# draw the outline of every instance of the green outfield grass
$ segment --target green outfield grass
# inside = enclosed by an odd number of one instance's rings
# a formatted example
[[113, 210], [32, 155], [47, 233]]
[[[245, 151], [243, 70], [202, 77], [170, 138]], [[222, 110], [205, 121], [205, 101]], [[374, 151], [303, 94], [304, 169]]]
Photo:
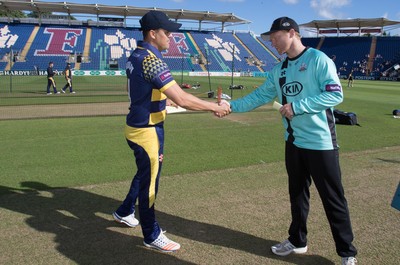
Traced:
[[[4, 150], [12, 150], [2, 157], [0, 164], [4, 165], [2, 182], [13, 187], [18, 187], [19, 182], [29, 178], [50, 184], [50, 186], [73, 186], [122, 180], [133, 174], [132, 159], [122, 134], [125, 116], [95, 117], [2, 121], [2, 134], [1, 143]], [[276, 111], [268, 106], [245, 114], [233, 114], [225, 119], [214, 118], [210, 113], [187, 113], [168, 116], [166, 123], [166, 165], [163, 170], [166, 175], [245, 166], [259, 163], [279, 161], [283, 158], [283, 129], [280, 117]], [[357, 113], [361, 127], [337, 125], [339, 143], [343, 152], [366, 150], [398, 145], [399, 141], [398, 135], [399, 121], [391, 116], [392, 109], [399, 108], [400, 88], [398, 83], [358, 81], [352, 89], [344, 88], [345, 101], [337, 108]], [[59, 98], [65, 103], [77, 99], [63, 95], [52, 95], [53, 98]], [[254, 89], [249, 88], [242, 91], [234, 91], [235, 94], [245, 94]], [[98, 97], [106, 101], [110, 98], [104, 95]], [[85, 172], [85, 177], [81, 178], [81, 172]], [[194, 89], [191, 93], [199, 93]], [[49, 98], [45, 95], [43, 101]]]
[[[172, 114], [167, 116], [165, 153], [158, 204], [160, 221], [173, 238], [182, 242], [182, 250], [174, 255], [165, 255], [142, 248], [140, 228], [126, 229], [113, 223], [110, 214], [125, 196], [135, 170], [133, 155], [123, 136], [125, 116], [38, 119], [26, 120], [0, 120], [1, 134], [0, 221], [0, 264], [92, 264], [96, 263], [165, 264], [339, 264], [328, 227], [316, 190], [312, 191], [312, 209], [309, 222], [310, 250], [307, 255], [276, 258], [269, 251], [269, 246], [285, 238], [289, 220], [289, 210], [286, 176], [283, 159], [284, 151], [283, 128], [280, 115], [268, 105], [248, 113], [234, 114], [220, 120], [209, 113], [194, 113]], [[341, 153], [343, 179], [352, 217], [361, 264], [397, 264], [400, 232], [399, 212], [390, 207], [390, 202], [399, 181], [400, 163], [399, 119], [392, 118], [392, 110], [400, 108], [400, 82], [356, 81], [353, 88], [344, 87], [345, 101], [337, 108], [357, 113], [361, 127], [337, 125], [337, 130]], [[77, 95], [58, 95], [46, 96], [41, 86], [44, 80], [28, 81], [32, 88], [0, 93], [0, 107], [14, 105], [84, 103], [127, 101], [124, 84], [125, 78], [112, 79], [94, 78], [76, 81]], [[234, 83], [246, 85], [246, 89], [233, 91], [234, 98], [247, 94], [264, 79], [252, 78], [237, 78]], [[205, 98], [209, 88], [207, 79], [190, 79], [185, 77], [184, 82], [190, 83], [201, 82], [201, 88], [189, 92]], [[221, 85], [227, 95], [230, 78], [212, 78], [213, 87]]]
[[[65, 94], [46, 96], [47, 79], [46, 76], [0, 76], [0, 106], [43, 104], [91, 103], [126, 101], [126, 76], [73, 76], [73, 88], [78, 93], [73, 95]], [[231, 78], [221, 77], [213, 77], [209, 80], [205, 77], [201, 77], [175, 76], [178, 83], [200, 84], [200, 88], [188, 91], [201, 97], [207, 98], [207, 92], [211, 90], [216, 91], [218, 86], [224, 87], [224, 93], [238, 97], [244, 95], [253, 89], [253, 87], [262, 83], [264, 79], [260, 78], [242, 77], [234, 79], [234, 84], [241, 84], [248, 89], [242, 90], [236, 90], [231, 92], [228, 88], [232, 82]], [[61, 76], [55, 76], [58, 92], [65, 84], [65, 79]]]
[[[126, 77], [121, 76], [91, 77], [77, 76], [73, 78], [73, 86], [77, 94], [69, 95], [68, 92], [65, 94], [46, 96], [47, 80], [46, 76], [13, 76], [10, 82], [10, 76], [2, 76], [0, 79], [0, 97], [5, 100], [0, 101], [0, 106], [25, 105], [52, 104], [81, 103], [115, 102], [126, 101]], [[55, 76], [58, 92], [65, 86], [65, 79], [61, 76]], [[53, 92], [52, 87], [50, 92]]]

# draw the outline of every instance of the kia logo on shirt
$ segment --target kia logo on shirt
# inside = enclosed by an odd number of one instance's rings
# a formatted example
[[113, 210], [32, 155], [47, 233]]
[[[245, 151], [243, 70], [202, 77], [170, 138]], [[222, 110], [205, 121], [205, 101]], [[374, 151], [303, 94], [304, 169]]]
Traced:
[[303, 89], [303, 85], [300, 83], [296, 81], [295, 82], [291, 82], [286, 84], [282, 87], [282, 91], [283, 95], [287, 96], [288, 97], [292, 97], [298, 95]]

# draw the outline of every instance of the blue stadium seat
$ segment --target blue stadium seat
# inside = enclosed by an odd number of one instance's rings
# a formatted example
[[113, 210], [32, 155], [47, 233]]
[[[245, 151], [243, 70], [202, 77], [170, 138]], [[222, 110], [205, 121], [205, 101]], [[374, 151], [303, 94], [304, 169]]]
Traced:
[[[142, 32], [135, 28], [104, 27], [88, 26], [44, 25], [0, 23], [0, 60], [10, 52], [11, 46], [13, 51], [21, 52], [28, 48], [25, 60], [13, 63], [12, 70], [33, 70], [36, 65], [41, 71], [47, 68], [49, 61], [53, 61], [56, 69], [62, 72], [69, 57], [78, 54], [83, 54], [85, 49], [86, 33], [91, 32], [89, 47], [89, 56], [84, 63], [80, 64], [80, 70], [108, 70], [111, 66], [120, 70], [125, 69], [126, 60], [136, 46], [138, 41], [142, 39]], [[163, 52], [164, 59], [172, 71], [176, 72], [185, 71], [206, 71], [231, 72], [233, 66], [235, 71], [265, 72], [270, 70], [276, 63], [285, 58], [285, 55], [279, 55], [271, 43], [249, 33], [236, 32], [189, 31], [173, 33], [169, 49]], [[353, 70], [355, 75], [364, 75], [373, 37], [340, 37], [308, 38], [302, 37], [303, 43], [307, 46], [316, 48], [321, 43], [320, 49], [329, 56], [335, 56], [335, 63], [341, 75], [347, 75]], [[373, 65], [373, 75], [378, 74], [400, 61], [399, 37], [376, 37], [376, 50]], [[0, 70], [4, 70], [9, 62], [0, 61]], [[28, 43], [31, 35], [35, 38], [32, 43]], [[232, 64], [232, 54], [234, 50], [234, 55]]]

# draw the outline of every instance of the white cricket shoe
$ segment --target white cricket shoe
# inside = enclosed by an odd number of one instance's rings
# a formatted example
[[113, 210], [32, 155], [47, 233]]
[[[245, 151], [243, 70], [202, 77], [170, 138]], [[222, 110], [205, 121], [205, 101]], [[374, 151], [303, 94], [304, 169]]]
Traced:
[[139, 223], [139, 221], [135, 218], [134, 213], [131, 214], [125, 217], [123, 217], [119, 216], [115, 211], [112, 215], [115, 221], [119, 222], [117, 223], [121, 223], [125, 224], [130, 227], [134, 227], [138, 225]]
[[299, 254], [303, 254], [307, 252], [308, 248], [307, 246], [298, 248], [293, 245], [289, 240], [286, 240], [281, 243], [275, 245], [271, 247], [272, 252], [277, 255], [282, 256], [286, 256], [290, 254], [291, 253]]
[[357, 261], [355, 257], [342, 257], [342, 265], [356, 265], [357, 263]]
[[172, 252], [176, 251], [180, 249], [180, 244], [169, 239], [165, 236], [163, 231], [161, 231], [160, 234], [157, 239], [156, 238], [153, 242], [149, 244], [145, 242], [143, 242], [145, 246], [150, 248], [154, 248], [163, 252]]

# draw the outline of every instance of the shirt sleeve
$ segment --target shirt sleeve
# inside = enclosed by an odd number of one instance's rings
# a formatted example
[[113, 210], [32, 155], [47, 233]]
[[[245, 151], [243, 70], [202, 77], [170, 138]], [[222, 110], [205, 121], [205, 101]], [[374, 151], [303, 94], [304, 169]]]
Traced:
[[273, 77], [270, 75], [268, 75], [264, 83], [252, 92], [244, 97], [234, 100], [230, 102], [231, 106], [231, 110], [234, 112], [246, 112], [252, 110], [261, 106], [271, 101], [276, 98], [277, 94], [273, 81]]
[[153, 55], [149, 55], [144, 58], [142, 65], [143, 67], [143, 75], [145, 80], [153, 84], [155, 87], [163, 92], [169, 87], [171, 86], [171, 83], [176, 83], [168, 67], [168, 65], [159, 58]]
[[292, 107], [295, 115], [300, 115], [306, 113], [317, 113], [329, 108], [333, 107], [339, 104], [343, 101], [343, 94], [341, 84], [336, 71], [336, 67], [334, 63], [331, 59], [326, 56], [322, 55], [317, 57], [315, 62], [316, 66], [315, 77], [318, 81], [321, 93], [317, 95], [311, 97], [307, 97], [300, 100], [292, 102]]

